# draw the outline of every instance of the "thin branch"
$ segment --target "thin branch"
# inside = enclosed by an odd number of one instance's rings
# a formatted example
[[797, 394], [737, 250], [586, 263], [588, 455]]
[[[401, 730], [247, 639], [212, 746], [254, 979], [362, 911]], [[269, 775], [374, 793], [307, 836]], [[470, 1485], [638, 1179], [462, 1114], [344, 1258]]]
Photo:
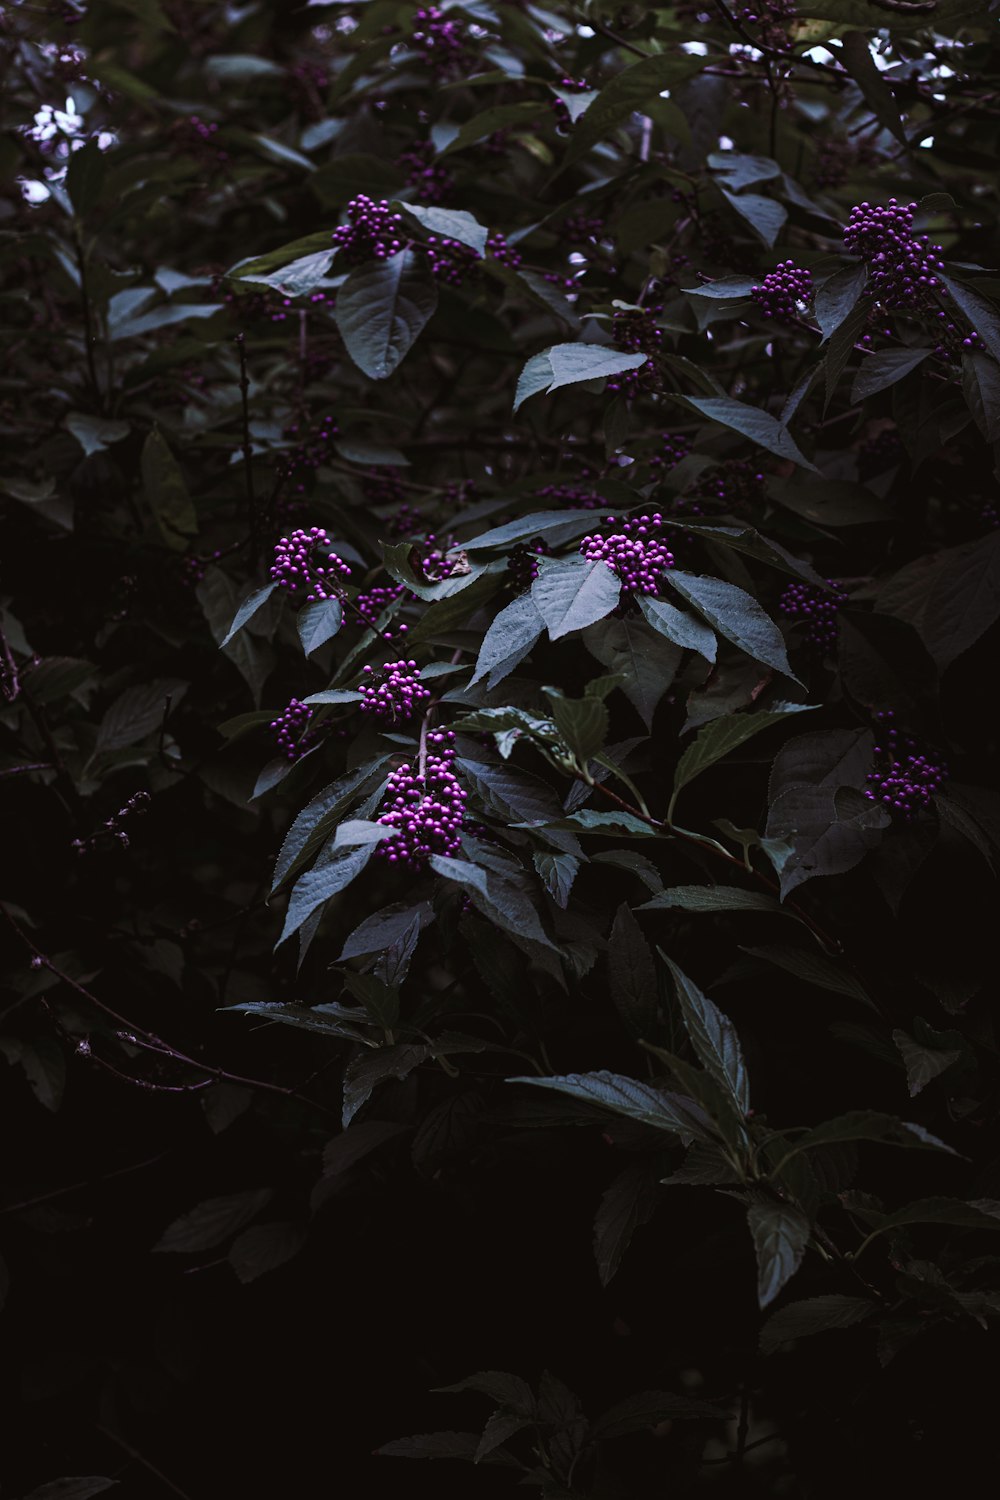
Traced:
[[236, 337], [239, 358], [242, 425], [242, 449], [244, 461], [246, 496], [248, 514], [251, 567], [255, 567], [259, 548], [258, 517], [254, 490], [252, 466], [252, 447], [249, 423], [249, 384], [245, 340], [245, 335], [241, 332]]

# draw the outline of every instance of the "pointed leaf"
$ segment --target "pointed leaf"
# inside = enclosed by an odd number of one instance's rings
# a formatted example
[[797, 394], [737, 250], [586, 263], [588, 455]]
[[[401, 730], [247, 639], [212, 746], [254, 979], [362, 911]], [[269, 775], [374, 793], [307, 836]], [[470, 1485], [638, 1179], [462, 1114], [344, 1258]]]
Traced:
[[437, 285], [427, 266], [425, 257], [407, 249], [385, 260], [366, 264], [354, 269], [338, 292], [335, 317], [349, 355], [362, 372], [374, 380], [383, 380], [394, 372], [436, 309], [438, 298]]
[[680, 1135], [691, 1135], [704, 1139], [715, 1139], [712, 1123], [701, 1107], [692, 1100], [608, 1071], [598, 1071], [559, 1077], [509, 1077], [508, 1082], [526, 1084], [561, 1092], [592, 1105], [660, 1129]]
[[154, 1251], [190, 1253], [213, 1248], [250, 1222], [267, 1204], [272, 1196], [272, 1189], [263, 1188], [206, 1200], [170, 1224], [154, 1247]]
[[741, 1115], [746, 1116], [750, 1109], [749, 1082], [738, 1036], [731, 1022], [681, 969], [664, 955], [673, 980], [683, 1019], [696, 1054], [706, 1070], [732, 1099]]
[[669, 585], [694, 607], [715, 630], [754, 659], [774, 668], [794, 681], [799, 682], [789, 665], [784, 639], [779, 628], [751, 595], [735, 585], [716, 578], [685, 573], [675, 569], [669, 573]]
[[758, 1301], [761, 1308], [768, 1307], [801, 1264], [810, 1231], [809, 1222], [800, 1211], [787, 1204], [761, 1199], [751, 1204], [748, 1213], [748, 1222], [754, 1243], [758, 1266]]
[[621, 588], [620, 580], [602, 560], [591, 561], [581, 556], [543, 561], [539, 575], [532, 584], [531, 596], [548, 630], [550, 639], [555, 640], [575, 630], [583, 629], [606, 617], [618, 604]]
[[785, 427], [775, 418], [765, 411], [729, 397], [686, 397], [687, 404], [711, 420], [740, 433], [765, 450], [792, 461], [805, 469], [816, 472], [815, 466], [802, 455]]
[[760, 1335], [760, 1351], [766, 1357], [786, 1343], [821, 1332], [854, 1326], [878, 1311], [878, 1304], [869, 1299], [838, 1294], [827, 1294], [788, 1304], [771, 1315], [763, 1325]]

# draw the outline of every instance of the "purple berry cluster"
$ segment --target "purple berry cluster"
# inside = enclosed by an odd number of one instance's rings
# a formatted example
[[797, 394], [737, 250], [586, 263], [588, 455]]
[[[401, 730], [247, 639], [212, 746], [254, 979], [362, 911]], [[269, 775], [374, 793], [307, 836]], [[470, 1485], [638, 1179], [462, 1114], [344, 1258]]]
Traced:
[[[400, 584], [374, 585], [358, 595], [354, 601], [354, 607], [371, 628], [375, 628], [379, 617], [389, 606], [407, 592], [404, 586]], [[395, 630], [390, 629], [383, 632], [385, 640], [408, 633], [408, 626], [404, 623], [400, 623]]]
[[661, 435], [661, 450], [649, 459], [650, 469], [655, 478], [668, 473], [690, 454], [692, 446], [691, 441], [685, 434], [675, 434], [665, 431]]
[[465, 23], [460, 19], [447, 19], [442, 9], [437, 6], [422, 6], [416, 11], [410, 41], [438, 78], [459, 74], [474, 62], [474, 55], [468, 44]]
[[606, 232], [606, 221], [602, 215], [581, 213], [567, 216], [560, 227], [563, 240], [568, 244], [575, 245], [591, 244], [602, 239]]
[[362, 696], [360, 710], [377, 718], [397, 721], [411, 718], [421, 704], [431, 697], [430, 691], [419, 681], [419, 670], [414, 660], [400, 660], [382, 663], [381, 667], [364, 666], [363, 679], [359, 686]]
[[467, 794], [460, 786], [452, 769], [454, 758], [454, 734], [449, 731], [433, 731], [427, 737], [428, 748], [423, 769], [415, 772], [410, 764], [403, 764], [389, 776], [386, 792], [386, 808], [378, 820], [380, 824], [399, 830], [397, 836], [376, 846], [376, 853], [391, 863], [407, 865], [415, 869], [423, 868], [432, 854], [454, 856], [459, 850]]
[[393, 466], [375, 465], [368, 469], [361, 483], [362, 491], [366, 499], [373, 505], [398, 505], [404, 500], [405, 488], [397, 468]]
[[692, 513], [702, 514], [706, 505], [711, 509], [723, 508], [729, 513], [739, 513], [759, 506], [764, 496], [765, 473], [746, 459], [729, 459], [704, 471], [695, 482], [689, 493], [697, 509], [692, 508]]
[[489, 235], [486, 244], [486, 253], [499, 263], [516, 270], [523, 263], [523, 257], [517, 249], [509, 245], [504, 234], [497, 231]]
[[215, 139], [219, 129], [217, 122], [206, 122], [197, 115], [192, 115], [185, 120], [179, 121], [172, 127], [171, 134], [176, 145], [181, 149], [211, 165], [222, 166], [230, 161], [229, 152], [217, 146]]
[[402, 153], [397, 159], [397, 165], [408, 170], [407, 185], [415, 190], [416, 200], [424, 204], [440, 205], [453, 195], [455, 184], [454, 178], [446, 166], [434, 159], [433, 146], [428, 142], [414, 144], [409, 151]]
[[276, 545], [270, 577], [278, 586], [311, 602], [337, 597], [339, 593], [337, 580], [349, 577], [351, 570], [349, 565], [330, 549], [330, 539], [324, 528], [313, 527], [308, 530], [298, 528], [289, 536], [281, 538]]
[[[579, 553], [590, 560], [600, 560], [619, 577], [625, 589], [648, 595], [658, 594], [663, 582], [663, 576], [674, 564], [674, 558], [664, 542], [653, 535], [663, 524], [663, 516], [658, 512], [624, 521], [620, 530], [608, 536], [595, 534], [582, 538]], [[615, 518], [609, 517], [606, 524], [615, 525]]]
[[542, 539], [536, 538], [529, 543], [521, 543], [512, 547], [508, 556], [507, 566], [513, 584], [517, 593], [522, 593], [528, 589], [539, 574], [539, 557], [549, 553], [548, 544]]
[[818, 651], [830, 651], [835, 647], [839, 633], [838, 614], [849, 596], [832, 580], [827, 580], [833, 592], [825, 593], [805, 583], [792, 583], [784, 591], [779, 602], [780, 612], [789, 619], [806, 622], [804, 641]]
[[367, 260], [383, 260], [391, 258], [407, 247], [409, 237], [401, 215], [389, 209], [388, 200], [375, 201], [361, 193], [349, 202], [346, 209], [348, 222], [332, 232], [332, 243], [339, 253], [338, 258], [342, 264], [359, 264]]
[[309, 725], [314, 716], [314, 709], [293, 697], [284, 710], [271, 721], [269, 727], [274, 734], [279, 753], [288, 760], [295, 761], [316, 743], [317, 733]]
[[930, 294], [941, 285], [936, 274], [944, 265], [941, 246], [932, 244], [926, 235], [918, 237], [912, 233], [913, 216], [918, 208], [918, 203], [901, 204], [891, 197], [886, 207], [877, 206], [864, 202], [852, 208], [844, 237], [845, 249], [865, 260], [869, 267], [871, 288], [882, 305], [910, 310], [926, 306]]
[[[656, 306], [643, 309], [627, 309], [615, 313], [612, 326], [612, 341], [618, 350], [629, 353], [643, 353], [653, 357], [660, 351], [664, 338], [664, 332], [655, 321], [655, 317], [663, 308]], [[643, 389], [656, 386], [659, 377], [652, 357], [643, 366], [608, 378], [606, 390], [630, 397], [636, 397]]]
[[908, 821], [929, 807], [932, 797], [948, 777], [947, 765], [930, 754], [920, 753], [918, 745], [911, 737], [902, 735], [894, 723], [894, 710], [880, 711], [875, 717], [882, 742], [874, 747], [875, 765], [866, 778], [866, 797], [882, 804]]
[[281, 453], [278, 463], [278, 472], [281, 479], [287, 481], [295, 481], [294, 490], [300, 494], [305, 492], [305, 479], [313, 474], [330, 457], [330, 449], [339, 435], [339, 427], [333, 415], [327, 415], [317, 423], [306, 426], [304, 430], [301, 424], [296, 422], [285, 427], [283, 435], [286, 439], [293, 440], [293, 446]]
[[459, 565], [459, 558], [447, 556], [448, 549], [455, 544], [453, 539], [440, 544], [437, 536], [430, 532], [419, 545], [420, 557], [420, 566], [425, 578], [430, 582], [439, 582], [451, 577]]
[[757, 27], [760, 39], [765, 45], [777, 50], [789, 46], [788, 24], [796, 18], [796, 7], [793, 0], [750, 0], [736, 9], [736, 17], [743, 25]]
[[807, 269], [796, 267], [792, 259], [781, 263], [763, 278], [762, 283], [751, 288], [751, 296], [757, 303], [766, 318], [782, 324], [790, 324], [796, 321], [801, 310], [811, 301], [813, 290], [812, 273]]

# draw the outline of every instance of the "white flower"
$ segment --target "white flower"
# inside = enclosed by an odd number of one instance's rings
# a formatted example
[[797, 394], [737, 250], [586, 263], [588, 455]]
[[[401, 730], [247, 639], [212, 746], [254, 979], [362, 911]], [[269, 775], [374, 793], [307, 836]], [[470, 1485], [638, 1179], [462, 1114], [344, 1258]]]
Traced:
[[45, 105], [34, 116], [34, 127], [27, 127], [25, 133], [32, 139], [40, 143], [49, 141], [60, 135], [72, 137], [82, 130], [84, 123], [77, 111], [75, 101], [67, 97], [65, 110], [59, 110], [53, 106]]

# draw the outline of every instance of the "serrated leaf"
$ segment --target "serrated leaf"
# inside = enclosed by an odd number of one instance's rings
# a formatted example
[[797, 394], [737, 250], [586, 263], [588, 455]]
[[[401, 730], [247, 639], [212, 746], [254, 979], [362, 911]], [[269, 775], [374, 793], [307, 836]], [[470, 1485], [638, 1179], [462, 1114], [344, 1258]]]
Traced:
[[919, 1125], [901, 1120], [894, 1116], [872, 1111], [853, 1111], [825, 1122], [795, 1139], [794, 1148], [796, 1152], [848, 1141], [865, 1140], [903, 1148], [941, 1150], [954, 1155], [953, 1149]]
[[790, 1205], [761, 1199], [751, 1204], [748, 1210], [748, 1222], [754, 1244], [758, 1267], [758, 1301], [761, 1308], [768, 1307], [800, 1266], [810, 1234], [810, 1224], [802, 1213]]
[[530, 593], [521, 596], [505, 607], [494, 619], [483, 638], [470, 687], [486, 676], [488, 690], [492, 690], [528, 655], [545, 628], [545, 623]]
[[87, 1500], [116, 1486], [119, 1481], [97, 1476], [65, 1477], [50, 1481], [31, 1491], [23, 1500]]
[[966, 401], [976, 423], [987, 442], [994, 443], [1000, 440], [1000, 365], [993, 359], [977, 351], [963, 353], [962, 362], [962, 380]]
[[395, 371], [435, 311], [438, 300], [437, 285], [427, 266], [425, 257], [407, 249], [382, 261], [366, 264], [354, 269], [338, 292], [335, 315], [337, 325], [352, 361], [372, 380], [384, 380]]
[[943, 672], [1000, 618], [1000, 531], [995, 531], [980, 539], [915, 559], [888, 580], [878, 594], [878, 608], [913, 624], [936, 664]]
[[141, 470], [144, 496], [152, 512], [158, 528], [167, 545], [177, 550], [184, 550], [199, 530], [197, 513], [191, 500], [183, 474], [169, 447], [158, 428], [154, 428], [144, 442], [141, 458]]
[[607, 1286], [616, 1273], [637, 1228], [649, 1222], [655, 1212], [659, 1195], [655, 1169], [647, 1162], [626, 1167], [612, 1182], [602, 1196], [593, 1228], [593, 1249], [601, 1285]]
[[776, 914], [791, 915], [775, 898], [764, 892], [749, 891], [734, 887], [717, 885], [713, 886], [681, 886], [666, 888], [642, 905], [638, 910], [678, 909], [701, 913], [742, 910], [764, 911]]
[[858, 86], [865, 101], [879, 123], [906, 148], [909, 144], [896, 102], [873, 58], [867, 33], [859, 30], [849, 30], [843, 36], [839, 52], [843, 65]]
[[753, 948], [744, 948], [744, 952], [770, 963], [822, 989], [858, 1000], [869, 1006], [874, 1005], [867, 993], [845, 963], [839, 963], [816, 952], [812, 949], [798, 948], [789, 945], [777, 944]]
[[153, 1247], [153, 1251], [191, 1253], [214, 1248], [246, 1225], [265, 1207], [272, 1197], [272, 1189], [262, 1188], [206, 1200], [171, 1223]]
[[782, 722], [789, 722], [792, 714], [808, 710], [808, 705], [789, 705], [777, 710], [727, 715], [714, 720], [703, 727], [682, 755], [675, 772], [674, 781], [674, 795], [706, 770], [760, 732]]
[[893, 1029], [892, 1037], [905, 1066], [910, 1097], [915, 1097], [934, 1078], [940, 1075], [963, 1056], [961, 1048], [945, 1049], [933, 1048], [923, 1045], [903, 1029]]
[[731, 208], [747, 222], [765, 246], [772, 248], [788, 217], [787, 211], [782, 204], [771, 198], [761, 194], [731, 192], [722, 187], [722, 195]]
[[787, 458], [801, 467], [812, 472], [818, 472], [813, 464], [802, 455], [786, 428], [775, 418], [765, 411], [729, 397], [685, 397], [687, 404], [714, 422], [744, 435], [758, 446], [783, 458]]
[[716, 1136], [711, 1120], [695, 1101], [605, 1070], [554, 1077], [511, 1077], [506, 1082], [527, 1084], [563, 1093], [593, 1106], [674, 1134], [712, 1140]]
[[652, 951], [628, 905], [623, 902], [619, 907], [612, 926], [607, 953], [607, 963], [611, 1000], [634, 1039], [649, 1035], [656, 1025], [658, 998], [655, 962]]
[[726, 1417], [725, 1408], [692, 1398], [659, 1391], [644, 1391], [615, 1404], [599, 1417], [593, 1426], [592, 1437], [595, 1441], [602, 1441], [657, 1426], [664, 1421], [717, 1419]]
[[169, 707], [175, 706], [187, 688], [187, 684], [177, 679], [156, 679], [126, 689], [108, 709], [100, 724], [94, 750], [95, 756], [128, 747], [145, 738], [162, 725]]
[[680, 611], [668, 602], [646, 595], [640, 595], [637, 602], [643, 615], [652, 628], [679, 647], [695, 651], [711, 664], [715, 664], [718, 643], [714, 632], [697, 616]]
[[673, 568], [668, 575], [668, 584], [699, 612], [711, 627], [754, 659], [774, 668], [796, 682], [800, 681], [791, 670], [783, 637], [779, 628], [752, 596], [734, 584], [706, 576], [684, 573]]
[[673, 54], [664, 53], [645, 57], [621, 70], [598, 92], [597, 96], [575, 123], [563, 163], [563, 169], [582, 157], [598, 142], [646, 105], [659, 98], [661, 91], [669, 85], [678, 83], [692, 71], [690, 60]]
[[892, 349], [879, 351], [866, 357], [862, 362], [853, 382], [850, 397], [851, 404], [858, 404], [901, 380], [924, 361], [933, 351], [929, 348], [917, 349]]
[[478, 113], [462, 125], [455, 136], [438, 155], [444, 157], [478, 143], [500, 130], [507, 130], [519, 124], [530, 124], [537, 120], [539, 111], [537, 103], [532, 100], [495, 106]]
[[584, 633], [584, 643], [590, 653], [618, 680], [617, 684], [649, 729], [657, 707], [674, 680], [681, 662], [681, 648], [672, 642], [666, 632], [656, 632], [643, 621], [631, 616], [612, 616], [591, 627]]
[[291, 1222], [275, 1222], [253, 1226], [241, 1233], [230, 1248], [227, 1258], [240, 1281], [245, 1284], [254, 1281], [264, 1274], [279, 1268], [297, 1255], [304, 1245], [306, 1236], [302, 1225]]
[[732, 1100], [741, 1116], [745, 1117], [750, 1110], [749, 1081], [738, 1036], [731, 1022], [681, 969], [667, 956], [663, 955], [672, 976], [683, 1020], [696, 1054], [706, 1071]]
[[347, 887], [365, 868], [371, 856], [373, 847], [371, 843], [347, 849], [336, 849], [331, 842], [326, 847], [313, 868], [299, 878], [292, 890], [281, 935], [276, 946], [279, 946], [300, 929], [312, 914], [334, 895]]
[[343, 623], [343, 607], [339, 599], [331, 598], [315, 601], [304, 606], [298, 615], [296, 623], [299, 636], [305, 655], [310, 656], [340, 631]]
[[390, 754], [383, 753], [360, 767], [350, 771], [320, 791], [295, 819], [284, 839], [276, 865], [272, 887], [272, 893], [318, 851], [355, 797], [363, 796], [370, 792], [381, 776]]
[[973, 287], [956, 275], [938, 270], [936, 275], [979, 336], [994, 360], [1000, 361], [1000, 311]]
[[766, 1357], [788, 1342], [830, 1330], [854, 1326], [878, 1311], [878, 1304], [869, 1299], [838, 1294], [827, 1294], [788, 1304], [771, 1315], [762, 1326], [760, 1334], [760, 1353]]
[[480, 257], [484, 255], [489, 235], [488, 228], [479, 223], [473, 215], [465, 210], [444, 208], [400, 201], [397, 206], [408, 217], [416, 221], [422, 228], [435, 235], [454, 240], [470, 248]]
[[231, 624], [219, 644], [220, 649], [224, 648], [238, 632], [242, 630], [276, 592], [277, 584], [269, 583], [251, 593], [241, 604]]
[[584, 766], [603, 749], [609, 728], [609, 717], [607, 707], [599, 698], [587, 695], [580, 699], [567, 698], [559, 689], [545, 687], [543, 691], [548, 700], [553, 720], [563, 740], [580, 765]]
[[814, 316], [826, 341], [846, 320], [855, 308], [864, 291], [867, 281], [867, 267], [863, 264], [847, 265], [818, 287], [815, 293], [813, 306]]
[[572, 631], [584, 629], [609, 615], [619, 602], [621, 583], [616, 574], [601, 560], [592, 561], [580, 556], [563, 559], [543, 559], [539, 574], [532, 584], [531, 597], [548, 631], [551, 640], [559, 639]]

